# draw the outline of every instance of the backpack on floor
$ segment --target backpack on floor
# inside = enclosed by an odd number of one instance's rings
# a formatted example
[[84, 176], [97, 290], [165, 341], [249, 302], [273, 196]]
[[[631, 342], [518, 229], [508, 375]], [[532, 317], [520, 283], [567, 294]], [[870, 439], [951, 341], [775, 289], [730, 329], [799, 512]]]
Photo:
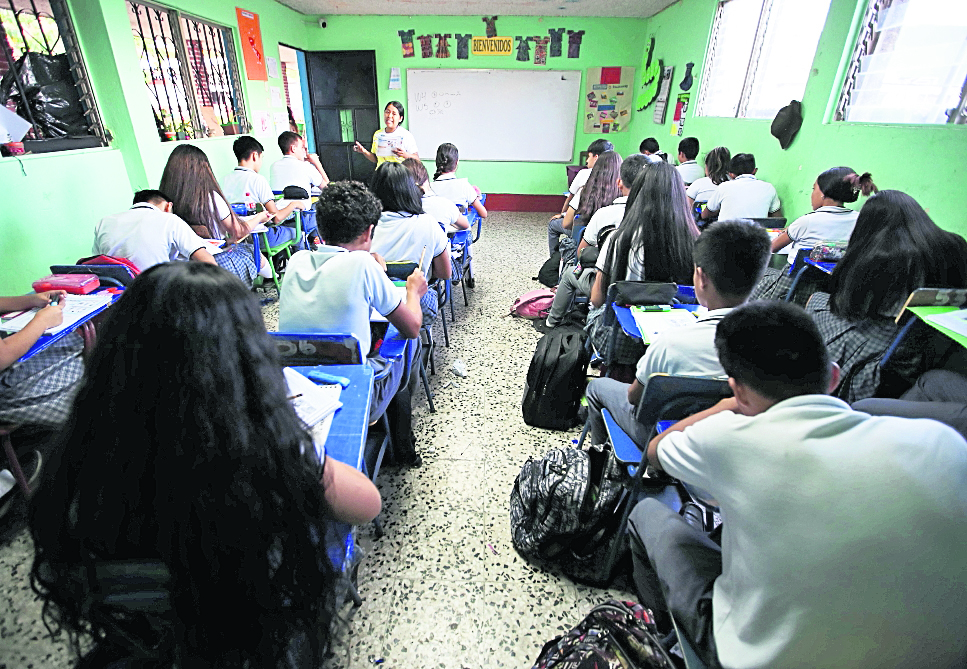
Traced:
[[511, 315], [517, 316], [528, 319], [543, 319], [547, 317], [554, 299], [555, 293], [547, 289], [535, 289], [525, 293], [516, 299], [511, 309]]
[[660, 643], [657, 630], [650, 612], [637, 603], [610, 600], [595, 607], [579, 624], [566, 634], [556, 637], [545, 644], [531, 669], [673, 669], [675, 665]]
[[577, 415], [587, 384], [586, 372], [591, 357], [585, 344], [587, 336], [581, 331], [556, 329], [539, 340], [527, 373], [522, 404], [523, 419], [526, 424], [549, 429], [566, 430], [577, 424]]
[[559, 247], [561, 266], [561, 273], [569, 268], [573, 268], [577, 263], [577, 243], [570, 237], [565, 237], [560, 240]]
[[540, 269], [536, 278], [544, 285], [549, 287], [553, 287], [558, 285], [560, 278], [560, 269], [561, 255], [559, 251], [554, 251], [549, 258], [545, 261]]

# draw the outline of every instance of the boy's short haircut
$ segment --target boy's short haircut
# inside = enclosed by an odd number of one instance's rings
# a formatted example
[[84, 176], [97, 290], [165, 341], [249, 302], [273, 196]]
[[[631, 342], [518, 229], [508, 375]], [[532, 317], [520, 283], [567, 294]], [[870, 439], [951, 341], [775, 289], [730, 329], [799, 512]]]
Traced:
[[146, 189], [135, 192], [132, 204], [147, 203], [158, 205], [164, 204], [171, 201], [169, 197], [159, 190], [151, 189]]
[[413, 177], [414, 181], [418, 187], [429, 181], [429, 175], [424, 165], [420, 160], [413, 158], [408, 158], [401, 162], [407, 169]]
[[722, 319], [716, 328], [715, 343], [720, 362], [727, 375], [770, 400], [779, 401], [802, 395], [827, 393], [830, 376], [829, 356], [817, 326], [809, 315], [799, 305], [778, 301], [756, 301], [737, 307]]
[[699, 140], [694, 137], [686, 137], [679, 142], [678, 151], [685, 156], [687, 160], [695, 160], [698, 155], [700, 147]]
[[302, 140], [302, 137], [298, 133], [290, 131], [283, 131], [278, 138], [278, 145], [283, 155], [287, 155], [291, 152], [292, 147]]
[[331, 245], [339, 245], [351, 243], [366, 231], [369, 227], [377, 224], [381, 214], [381, 204], [365, 184], [354, 181], [336, 181], [329, 184], [320, 194], [315, 208], [318, 230], [325, 243]]
[[254, 154], [260, 154], [264, 152], [264, 147], [258, 140], [251, 136], [243, 135], [236, 139], [233, 145], [233, 151], [238, 161], [247, 160], [251, 159]]
[[630, 189], [640, 171], [651, 162], [647, 156], [639, 153], [627, 157], [621, 165], [619, 174], [624, 187]]
[[746, 300], [763, 273], [771, 255], [771, 240], [765, 229], [749, 220], [718, 221], [707, 226], [695, 242], [693, 253], [694, 264], [702, 269], [720, 295], [735, 300]]
[[736, 175], [751, 174], [755, 172], [756, 166], [754, 155], [750, 153], [740, 153], [734, 155], [730, 161], [729, 170], [730, 173]]
[[610, 141], [599, 139], [591, 143], [588, 148], [587, 153], [596, 155], [600, 155], [605, 152], [615, 150], [613, 145]]
[[642, 153], [647, 152], [651, 154], [655, 154], [659, 152], [660, 148], [658, 141], [654, 137], [650, 137], [645, 139], [640, 143], [639, 147], [639, 151]]

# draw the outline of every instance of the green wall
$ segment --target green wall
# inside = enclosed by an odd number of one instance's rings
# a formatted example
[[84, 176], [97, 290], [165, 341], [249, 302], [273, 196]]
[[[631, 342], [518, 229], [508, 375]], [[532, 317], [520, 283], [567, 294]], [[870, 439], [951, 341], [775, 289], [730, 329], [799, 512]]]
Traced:
[[[695, 62], [695, 82], [691, 90], [693, 106], [685, 123], [684, 134], [699, 137], [703, 153], [716, 146], [725, 145], [733, 152], [754, 152], [760, 177], [775, 184], [786, 215], [790, 221], [810, 210], [810, 193], [816, 177], [827, 168], [846, 164], [860, 172], [870, 171], [879, 188], [903, 190], [918, 200], [939, 226], [963, 234], [967, 233], [963, 212], [967, 207], [967, 191], [962, 157], [967, 153], [967, 128], [959, 126], [903, 125], [827, 122], [827, 109], [836, 104], [840, 87], [842, 62], [850, 55], [857, 0], [833, 0], [802, 101], [804, 121], [800, 132], [785, 152], [770, 132], [771, 120], [693, 117], [701, 82], [701, 71], [716, 4], [711, 0], [682, 0], [647, 21], [645, 36], [656, 36], [655, 55], [676, 68], [672, 92], [677, 92], [687, 62]], [[640, 138], [654, 135], [669, 154], [676, 154], [678, 139], [669, 136], [669, 126], [654, 125], [650, 107], [632, 121], [632, 133]]]

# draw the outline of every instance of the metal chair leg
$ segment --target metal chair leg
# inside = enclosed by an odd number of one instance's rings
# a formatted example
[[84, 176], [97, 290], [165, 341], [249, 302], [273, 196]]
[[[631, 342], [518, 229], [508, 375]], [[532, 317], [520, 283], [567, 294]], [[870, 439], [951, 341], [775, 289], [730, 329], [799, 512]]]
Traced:
[[17, 427], [4, 426], [0, 431], [0, 437], [2, 437], [3, 448], [11, 471], [16, 481], [24, 493], [25, 497], [29, 497], [31, 493], [30, 487], [21, 467], [13, 447], [10, 434]]
[[435, 414], [435, 407], [432, 400], [433, 394], [430, 389], [429, 380], [427, 374], [425, 365], [421, 359], [420, 363], [420, 367], [419, 371], [427, 399], [430, 412]]
[[452, 282], [448, 281], [446, 285], [447, 291], [447, 298], [450, 304], [451, 318], [452, 321], [455, 322], [455, 309], [452, 297]]

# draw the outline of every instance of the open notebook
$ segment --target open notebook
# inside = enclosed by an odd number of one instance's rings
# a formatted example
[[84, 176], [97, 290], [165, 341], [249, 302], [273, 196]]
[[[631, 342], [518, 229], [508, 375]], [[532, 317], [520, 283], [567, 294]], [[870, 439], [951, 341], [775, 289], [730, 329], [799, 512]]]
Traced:
[[320, 457], [326, 452], [324, 447], [335, 411], [343, 405], [339, 400], [342, 388], [338, 384], [330, 385], [317, 385], [313, 382], [291, 367], [283, 367], [283, 373], [287, 386], [287, 394], [297, 414], [311, 429], [314, 444]]
[[633, 306], [630, 311], [641, 333], [642, 341], [646, 344], [650, 344], [656, 335], [668, 329], [694, 324], [696, 318], [693, 313], [685, 309], [673, 309], [659, 311], [647, 310], [643, 307]]
[[[66, 295], [63, 310], [63, 320], [61, 324], [47, 329], [44, 334], [51, 335], [57, 334], [71, 327], [99, 309], [110, 304], [113, 299], [113, 295], [109, 293], [96, 293], [87, 295], [80, 295], [70, 294]], [[9, 332], [17, 332], [24, 328], [33, 318], [39, 308], [35, 308], [26, 311], [11, 319], [0, 322], [0, 329]]]

